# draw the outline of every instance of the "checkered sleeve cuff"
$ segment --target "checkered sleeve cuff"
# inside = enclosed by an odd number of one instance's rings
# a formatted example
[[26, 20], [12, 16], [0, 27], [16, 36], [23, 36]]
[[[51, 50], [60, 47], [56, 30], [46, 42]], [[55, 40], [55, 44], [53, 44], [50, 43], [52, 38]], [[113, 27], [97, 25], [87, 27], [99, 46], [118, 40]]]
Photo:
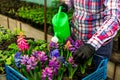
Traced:
[[94, 47], [95, 47], [95, 50], [98, 50], [101, 46], [103, 43], [103, 42], [99, 40], [99, 38], [94, 37], [90, 39], [89, 39], [87, 43], [90, 44]]

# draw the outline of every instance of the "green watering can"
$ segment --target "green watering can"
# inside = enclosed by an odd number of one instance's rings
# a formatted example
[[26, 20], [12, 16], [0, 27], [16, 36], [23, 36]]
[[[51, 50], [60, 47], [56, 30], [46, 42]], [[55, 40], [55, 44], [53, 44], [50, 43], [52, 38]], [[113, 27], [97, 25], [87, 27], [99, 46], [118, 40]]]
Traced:
[[58, 38], [58, 42], [64, 42], [70, 35], [70, 28], [67, 14], [63, 12], [61, 12], [62, 8], [62, 6], [60, 6], [58, 11], [59, 12], [55, 14], [52, 19], [53, 28], [54, 32], [54, 36]]

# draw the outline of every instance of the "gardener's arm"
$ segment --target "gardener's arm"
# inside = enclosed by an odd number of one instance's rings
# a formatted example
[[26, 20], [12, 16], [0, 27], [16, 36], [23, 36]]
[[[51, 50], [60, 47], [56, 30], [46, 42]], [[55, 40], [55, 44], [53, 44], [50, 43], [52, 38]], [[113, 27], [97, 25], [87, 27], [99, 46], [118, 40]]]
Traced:
[[76, 53], [73, 54], [73, 59], [74, 57], [75, 62], [79, 62], [81, 59], [82, 61], [87, 59], [94, 54], [96, 50], [97, 50], [107, 41], [111, 39], [116, 35], [120, 25], [120, 0], [106, 0], [105, 5], [106, 9], [104, 14], [105, 16], [105, 20], [104, 22], [95, 34], [89, 39], [87, 43], [81, 46], [76, 52]]
[[105, 20], [101, 27], [99, 28], [97, 32], [93, 35], [91, 39], [89, 39], [87, 43], [93, 45], [91, 46], [95, 47], [95, 50], [97, 50], [107, 41], [111, 39], [116, 35], [118, 30], [120, 27], [120, 0], [104, 0], [107, 2], [104, 2], [106, 9], [104, 13], [105, 17]]

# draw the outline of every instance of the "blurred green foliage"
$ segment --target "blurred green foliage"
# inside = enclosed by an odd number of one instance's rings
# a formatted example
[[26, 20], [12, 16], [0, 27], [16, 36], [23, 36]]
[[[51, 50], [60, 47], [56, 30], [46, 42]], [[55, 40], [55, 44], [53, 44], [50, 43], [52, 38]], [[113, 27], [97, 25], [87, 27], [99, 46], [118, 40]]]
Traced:
[[[23, 1], [17, 0], [3, 0], [1, 1], [0, 2], [0, 13], [8, 16], [12, 18], [17, 19], [26, 23], [31, 24], [32, 24], [33, 27], [37, 26], [38, 27], [43, 30], [44, 20], [44, 6], [42, 5], [37, 4]], [[47, 29], [49, 30], [53, 30], [52, 27], [52, 20], [53, 16], [57, 13], [58, 9], [57, 6], [59, 3], [59, 1], [58, 0], [54, 0], [53, 3], [55, 4], [51, 7], [47, 7], [46, 18], [47, 16], [47, 23], [46, 21], [47, 25]], [[72, 17], [72, 11], [70, 11], [67, 13], [69, 17], [69, 21]], [[53, 31], [48, 31], [51, 32]]]

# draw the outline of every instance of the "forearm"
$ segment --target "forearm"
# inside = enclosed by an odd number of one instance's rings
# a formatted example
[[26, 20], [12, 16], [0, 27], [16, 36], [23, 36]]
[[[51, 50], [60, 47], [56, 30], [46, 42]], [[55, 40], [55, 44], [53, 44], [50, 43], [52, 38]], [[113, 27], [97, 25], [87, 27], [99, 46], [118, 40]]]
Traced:
[[107, 19], [103, 24], [101, 27], [102, 28], [98, 28], [100, 29], [92, 36], [93, 37], [89, 39], [87, 43], [88, 43], [95, 47], [96, 50], [102, 46], [105, 42], [113, 38], [114, 36], [115, 38], [115, 34], [116, 35], [119, 28], [119, 24], [118, 19], [117, 20], [114, 16], [114, 18]]
[[101, 26], [93, 36], [89, 39], [87, 43], [88, 43], [95, 47], [96, 50], [102, 46], [105, 42], [111, 39], [116, 36], [118, 29], [119, 31], [120, 25], [120, 0], [105, 0], [104, 4], [106, 8], [104, 12], [105, 17], [104, 20], [105, 20]]

